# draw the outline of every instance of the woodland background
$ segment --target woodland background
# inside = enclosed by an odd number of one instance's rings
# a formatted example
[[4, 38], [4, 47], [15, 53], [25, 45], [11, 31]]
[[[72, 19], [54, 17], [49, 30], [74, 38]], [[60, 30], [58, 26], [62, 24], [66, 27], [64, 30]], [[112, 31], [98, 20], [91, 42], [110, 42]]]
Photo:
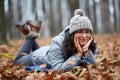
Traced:
[[20, 38], [23, 36], [15, 27], [16, 22], [20, 20], [26, 21], [27, 20], [31, 20], [34, 22], [38, 21], [42, 21], [43, 22], [42, 25], [41, 36], [44, 37], [48, 37], [57, 35], [60, 32], [67, 26], [68, 26], [70, 20], [73, 15], [74, 10], [80, 8], [84, 10], [85, 10], [86, 14], [91, 20], [94, 27], [94, 33], [120, 33], [120, 0], [0, 0], [0, 43], [8, 41], [9, 39], [13, 39]]
[[[0, 80], [120, 80], [120, 0], [0, 0]], [[14, 64], [13, 61], [19, 49], [24, 42], [25, 38], [23, 38], [23, 34], [21, 34], [19, 30], [16, 29], [15, 25], [17, 21], [21, 20], [25, 21], [27, 20], [31, 20], [35, 22], [37, 21], [41, 21], [43, 22], [41, 32], [40, 30], [41, 36], [42, 37], [37, 39], [37, 41], [41, 47], [50, 44], [52, 38], [64, 29], [69, 23], [70, 18], [74, 15], [73, 14], [74, 10], [80, 8], [86, 11], [86, 15], [90, 18], [93, 24], [94, 28], [94, 35], [99, 50], [99, 54], [96, 58], [96, 63], [91, 65], [84, 66], [78, 66], [69, 71], [65, 72], [64, 70], [59, 71], [57, 70], [51, 72], [49, 69], [47, 73], [42, 71], [38, 72], [35, 70], [31, 71], [27, 71], [25, 70], [25, 66], [19, 65]]]

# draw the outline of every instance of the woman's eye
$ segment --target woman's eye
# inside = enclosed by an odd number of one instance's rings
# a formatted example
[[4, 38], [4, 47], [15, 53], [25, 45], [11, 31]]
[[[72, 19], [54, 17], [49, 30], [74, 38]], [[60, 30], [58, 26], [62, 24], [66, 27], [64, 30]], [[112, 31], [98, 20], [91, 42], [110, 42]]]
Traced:
[[92, 31], [88, 30], [85, 31], [79, 30], [75, 32], [78, 33], [92, 33], [90, 32]]
[[77, 31], [77, 33], [84, 33], [81, 31]]
[[90, 33], [88, 30], [86, 33]]
[[90, 33], [92, 32], [88, 30], [87, 32], [86, 30], [86, 33]]
[[79, 31], [79, 33], [84, 33], [81, 31]]

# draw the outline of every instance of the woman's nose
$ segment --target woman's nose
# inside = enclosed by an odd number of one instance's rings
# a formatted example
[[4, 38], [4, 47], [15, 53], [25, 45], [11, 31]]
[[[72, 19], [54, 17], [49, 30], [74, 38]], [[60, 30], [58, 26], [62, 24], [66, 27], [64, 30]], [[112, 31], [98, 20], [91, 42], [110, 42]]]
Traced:
[[85, 37], [86, 37], [86, 33], [83, 33], [82, 36]]

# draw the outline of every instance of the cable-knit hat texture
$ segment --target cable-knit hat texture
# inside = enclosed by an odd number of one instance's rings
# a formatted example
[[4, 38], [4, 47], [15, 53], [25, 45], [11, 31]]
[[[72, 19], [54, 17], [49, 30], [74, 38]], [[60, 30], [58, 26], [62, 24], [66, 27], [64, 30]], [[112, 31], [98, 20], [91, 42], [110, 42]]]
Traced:
[[80, 9], [78, 9], [74, 11], [74, 15], [71, 19], [70, 21], [70, 25], [68, 26], [70, 26], [69, 30], [69, 34], [71, 34], [76, 31], [82, 29], [88, 29], [92, 31], [93, 33], [93, 27], [90, 20], [89, 19], [85, 14], [84, 10]]

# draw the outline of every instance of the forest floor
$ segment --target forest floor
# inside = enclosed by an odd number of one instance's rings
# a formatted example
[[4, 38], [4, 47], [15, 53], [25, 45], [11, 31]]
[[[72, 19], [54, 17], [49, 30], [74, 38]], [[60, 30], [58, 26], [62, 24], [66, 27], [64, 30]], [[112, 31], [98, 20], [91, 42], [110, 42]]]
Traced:
[[[25, 66], [19, 65], [15, 65], [13, 62], [14, 59], [17, 52], [23, 43], [24, 41], [24, 39], [18, 40], [10, 40], [9, 43], [11, 45], [4, 44], [0, 45], [0, 80], [120, 80], [120, 34], [101, 34], [97, 35], [99, 34], [95, 35], [94, 34], [97, 45], [99, 49], [99, 55], [97, 56], [96, 63], [91, 65], [83, 66], [78, 66], [69, 71], [67, 71], [65, 72], [64, 70], [58, 71], [57, 70], [53, 71], [52, 72], [48, 70], [48, 72], [42, 72], [44, 71], [37, 72], [36, 70], [32, 71], [26, 71], [24, 67]], [[41, 38], [37, 39], [37, 41], [40, 45], [41, 46], [49, 45], [51, 41], [52, 38]]]

